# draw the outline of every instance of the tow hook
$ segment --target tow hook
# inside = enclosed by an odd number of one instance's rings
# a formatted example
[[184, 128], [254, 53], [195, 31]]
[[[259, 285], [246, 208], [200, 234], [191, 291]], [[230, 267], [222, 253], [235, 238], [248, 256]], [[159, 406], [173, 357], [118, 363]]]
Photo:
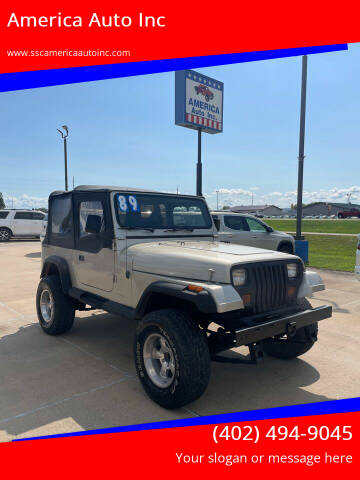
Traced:
[[289, 322], [286, 326], [286, 333], [288, 337], [294, 337], [296, 334], [297, 329], [296, 324], [296, 322]]

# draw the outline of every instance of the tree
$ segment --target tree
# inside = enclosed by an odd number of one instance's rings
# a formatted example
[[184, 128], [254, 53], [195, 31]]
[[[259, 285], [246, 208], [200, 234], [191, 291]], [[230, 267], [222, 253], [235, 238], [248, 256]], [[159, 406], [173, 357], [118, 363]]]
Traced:
[[5, 204], [2, 193], [0, 191], [0, 209], [4, 209], [5, 208]]
[[230, 206], [224, 205], [222, 208], [222, 210], [230, 210]]

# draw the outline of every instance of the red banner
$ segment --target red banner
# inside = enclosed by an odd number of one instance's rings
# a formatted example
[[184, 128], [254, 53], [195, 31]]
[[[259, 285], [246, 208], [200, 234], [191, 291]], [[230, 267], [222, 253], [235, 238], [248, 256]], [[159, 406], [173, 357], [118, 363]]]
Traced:
[[189, 474], [206, 475], [210, 478], [225, 473], [235, 476], [247, 474], [287, 474], [294, 478], [314, 478], [321, 474], [349, 475], [359, 469], [359, 413], [355, 412], [276, 419], [237, 422], [103, 434], [15, 442], [0, 445], [0, 454], [7, 471], [15, 471], [18, 478], [41, 478], [55, 471], [57, 476], [67, 477], [71, 473], [71, 477], [106, 478], [131, 472], [138, 478], [141, 474], [150, 479], [165, 475], [174, 478]]
[[104, 4], [90, 0], [82, 5], [65, 0], [58, 4], [43, 1], [35, 2], [3, 2], [0, 13], [1, 43], [1, 68], [0, 73], [94, 65], [98, 65], [225, 54], [356, 42], [360, 40], [360, 31], [358, 26], [359, 2], [351, 0], [344, 5], [335, 7], [327, 2], [305, 0], [298, 5], [283, 1], [273, 2], [218, 2], [214, 0], [203, 2], [176, 2], [143, 0], [132, 4], [109, 1]]

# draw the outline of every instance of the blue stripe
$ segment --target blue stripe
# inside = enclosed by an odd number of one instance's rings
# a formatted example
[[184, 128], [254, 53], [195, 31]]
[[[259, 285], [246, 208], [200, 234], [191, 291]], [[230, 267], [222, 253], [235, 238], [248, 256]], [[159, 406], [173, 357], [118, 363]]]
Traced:
[[116, 64], [66, 68], [12, 73], [5, 73], [0, 75], [0, 92], [43, 87], [124, 77], [188, 69], [247, 62], [319, 53], [347, 50], [347, 44], [284, 49], [253, 52], [228, 54], [194, 57], [124, 63]]
[[357, 398], [329, 401], [266, 409], [231, 413], [199, 417], [133, 425], [84, 431], [62, 434], [33, 437], [22, 439], [16, 439], [12, 441], [19, 441], [54, 438], [68, 437], [111, 433], [128, 432], [169, 428], [195, 426], [204, 425], [226, 423], [263, 420], [296, 417], [354, 412], [360, 411], [360, 397]]

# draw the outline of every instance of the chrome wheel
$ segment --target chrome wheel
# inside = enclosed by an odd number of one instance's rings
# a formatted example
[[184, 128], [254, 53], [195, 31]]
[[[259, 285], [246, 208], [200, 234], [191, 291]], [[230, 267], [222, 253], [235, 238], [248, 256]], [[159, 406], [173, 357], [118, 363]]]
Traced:
[[49, 289], [44, 289], [41, 294], [40, 299], [40, 309], [42, 317], [45, 323], [49, 323], [52, 321], [54, 312], [54, 302], [52, 294]]
[[173, 351], [165, 337], [163, 335], [156, 333], [152, 333], [146, 339], [143, 348], [143, 357], [145, 368], [150, 379], [157, 387], [166, 388], [170, 386], [174, 379], [175, 373], [175, 360]]

